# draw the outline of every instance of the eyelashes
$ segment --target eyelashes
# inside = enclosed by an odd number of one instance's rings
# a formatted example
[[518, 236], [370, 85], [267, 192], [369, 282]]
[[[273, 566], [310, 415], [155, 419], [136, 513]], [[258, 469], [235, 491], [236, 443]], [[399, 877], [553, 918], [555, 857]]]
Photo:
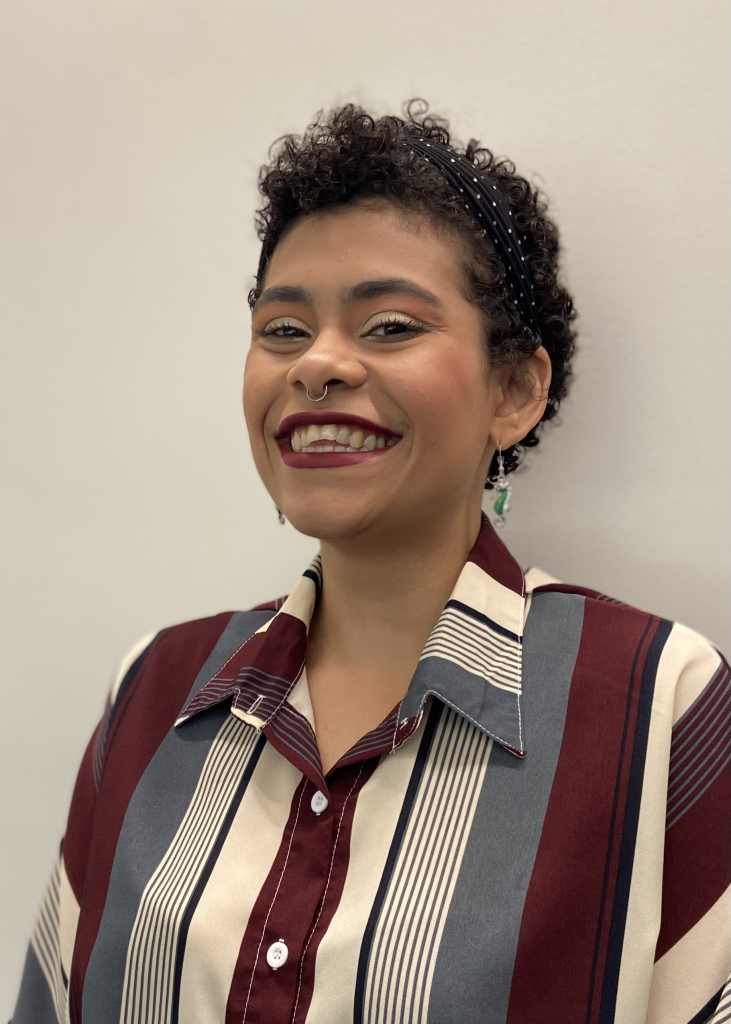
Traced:
[[262, 337], [275, 340], [292, 341], [309, 336], [309, 329], [301, 322], [289, 317], [282, 317], [274, 320], [269, 323], [259, 332]]
[[372, 335], [377, 331], [383, 328], [384, 332], [380, 337], [390, 337], [398, 339], [404, 335], [422, 332], [426, 329], [426, 325], [422, 322], [402, 314], [388, 313], [377, 317], [367, 323], [367, 329], [363, 334]]
[[[428, 329], [428, 325], [405, 314], [389, 312], [378, 314], [366, 322], [360, 336], [364, 338], [373, 337], [401, 340], [405, 336], [421, 333]], [[267, 324], [259, 333], [261, 337], [274, 341], [291, 342], [311, 337], [313, 331], [305, 324], [293, 317], [279, 317]]]

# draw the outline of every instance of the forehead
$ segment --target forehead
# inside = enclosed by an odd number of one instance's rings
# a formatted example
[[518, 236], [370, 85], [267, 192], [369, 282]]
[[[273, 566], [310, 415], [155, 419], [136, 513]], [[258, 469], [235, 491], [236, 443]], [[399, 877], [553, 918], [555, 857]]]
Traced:
[[460, 258], [460, 243], [449, 228], [435, 225], [424, 215], [387, 204], [370, 204], [362, 203], [307, 215], [298, 219], [278, 243], [267, 270], [265, 286], [295, 283], [313, 288], [328, 286], [338, 289], [357, 280], [391, 278], [410, 279], [447, 298], [450, 292], [463, 294], [463, 273]]

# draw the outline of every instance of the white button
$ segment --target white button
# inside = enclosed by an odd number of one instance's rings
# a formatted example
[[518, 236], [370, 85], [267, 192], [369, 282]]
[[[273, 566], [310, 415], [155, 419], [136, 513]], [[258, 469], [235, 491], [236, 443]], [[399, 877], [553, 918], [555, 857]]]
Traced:
[[274, 971], [281, 967], [286, 963], [288, 956], [288, 948], [282, 939], [280, 939], [272, 944], [267, 951], [266, 958], [269, 965]]
[[329, 802], [328, 800], [321, 791], [316, 791], [311, 800], [311, 808], [317, 816], [327, 809]]

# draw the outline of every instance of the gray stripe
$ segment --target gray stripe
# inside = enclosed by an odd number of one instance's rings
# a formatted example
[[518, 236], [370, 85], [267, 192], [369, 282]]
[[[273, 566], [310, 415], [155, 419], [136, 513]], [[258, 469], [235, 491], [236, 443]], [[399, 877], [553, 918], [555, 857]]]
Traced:
[[29, 944], [26, 957], [17, 1004], [10, 1024], [59, 1024], [59, 1019], [56, 1012], [52, 995], [35, 953]]
[[504, 690], [493, 686], [482, 676], [469, 672], [452, 662], [436, 656], [427, 656], [420, 661], [399, 712], [401, 720], [413, 717], [419, 713], [428, 694], [433, 693], [444, 703], [457, 710], [489, 735], [517, 749], [521, 749], [521, 742], [518, 693], [513, 690]]
[[[116, 1024], [119, 1020], [127, 950], [142, 893], [171, 843], [189, 804], [213, 741], [228, 713], [226, 705], [219, 705], [205, 714], [193, 718], [180, 728], [171, 728], [144, 772], [129, 803], [117, 846], [103, 916], [87, 970], [83, 993], [83, 1016], [96, 1024]], [[232, 655], [273, 613], [269, 612], [234, 613], [199, 673], [185, 703], [198, 693]]]
[[431, 993], [428, 1018], [430, 1024], [505, 1024], [522, 914], [561, 745], [570, 684], [579, 647], [583, 623], [584, 599], [580, 596], [549, 592], [534, 595], [524, 638], [523, 681], [526, 758], [519, 760], [498, 746], [494, 746], [441, 942]]

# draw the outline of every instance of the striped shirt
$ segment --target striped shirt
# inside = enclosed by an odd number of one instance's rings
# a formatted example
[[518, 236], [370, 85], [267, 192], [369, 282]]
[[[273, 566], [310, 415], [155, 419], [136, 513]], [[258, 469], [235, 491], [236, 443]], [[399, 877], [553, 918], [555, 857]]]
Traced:
[[322, 583], [317, 559], [287, 599], [247, 612], [227, 613], [164, 630], [130, 654], [81, 764], [62, 848], [30, 944], [14, 1022], [93, 1024], [418, 1024], [681, 1024], [730, 1021], [729, 958], [730, 668], [699, 634], [586, 589], [525, 577], [486, 521], [399, 706], [323, 776], [305, 673], [308, 625]]

